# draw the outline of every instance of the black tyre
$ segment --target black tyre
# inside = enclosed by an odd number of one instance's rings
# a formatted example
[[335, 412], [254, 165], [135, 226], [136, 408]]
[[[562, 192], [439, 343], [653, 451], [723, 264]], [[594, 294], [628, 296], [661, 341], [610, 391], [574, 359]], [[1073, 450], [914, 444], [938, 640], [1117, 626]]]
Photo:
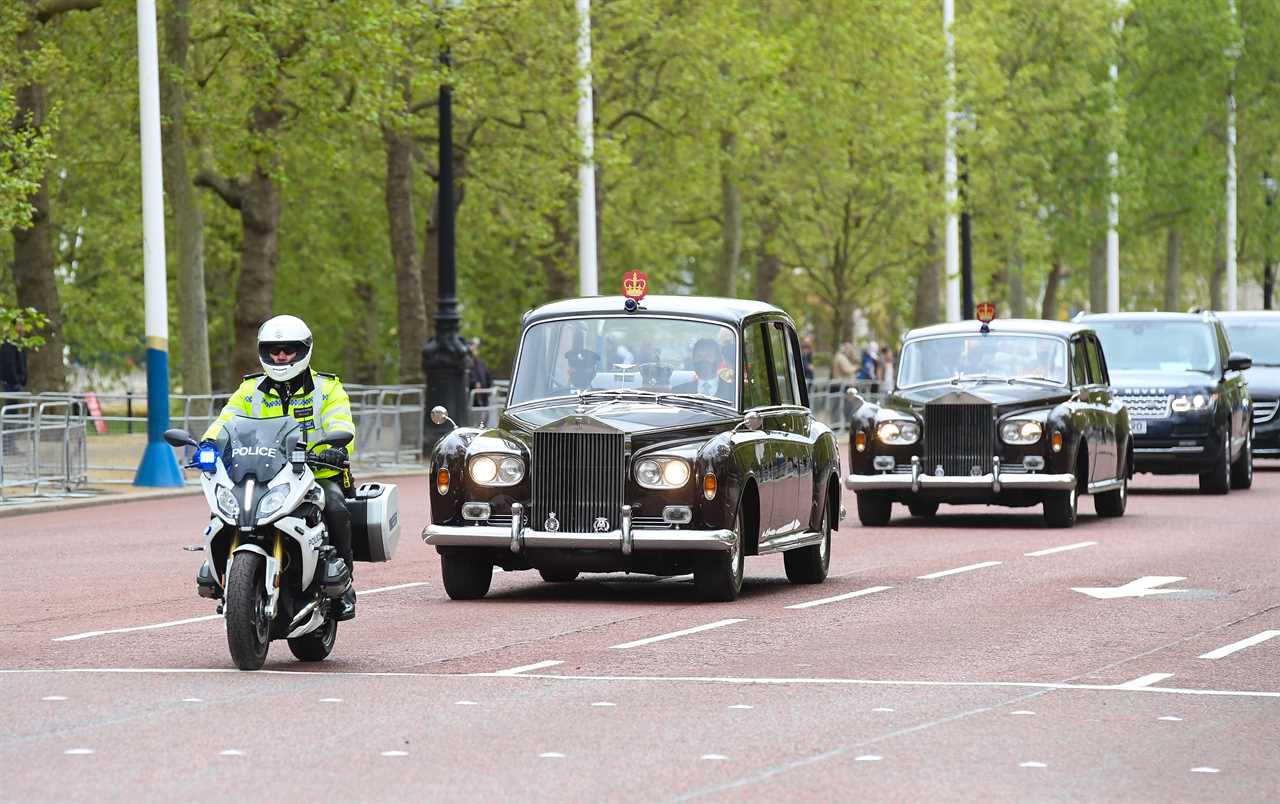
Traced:
[[1119, 517], [1124, 515], [1127, 505], [1127, 485], [1128, 479], [1126, 474], [1122, 475], [1120, 487], [1116, 490], [1094, 495], [1094, 504], [1097, 515], [1101, 517]]
[[559, 569], [554, 570], [540, 569], [539, 573], [544, 581], [550, 583], [566, 583], [574, 581], [579, 575], [579, 571]]
[[1043, 501], [1043, 511], [1045, 522], [1049, 527], [1058, 528], [1068, 528], [1074, 526], [1077, 516], [1079, 495], [1078, 488], [1073, 488], [1069, 491], [1061, 492], [1053, 492]]
[[299, 637], [287, 639], [289, 649], [298, 660], [308, 662], [319, 662], [327, 658], [335, 645], [338, 623], [330, 619], [314, 631]]
[[1215, 466], [1210, 470], [1199, 475], [1199, 488], [1202, 493], [1211, 494], [1226, 494], [1230, 491], [1232, 470], [1230, 459], [1230, 436], [1229, 432], [1225, 435], [1220, 458], [1215, 462]]
[[742, 587], [744, 572], [744, 558], [741, 510], [735, 517], [733, 530], [735, 538], [730, 550], [726, 552], [714, 552], [700, 557], [694, 568], [694, 582], [698, 598], [704, 602], [731, 602], [737, 599]]
[[859, 519], [862, 525], [876, 527], [888, 525], [891, 517], [892, 501], [882, 492], [857, 492], [857, 507]]
[[443, 582], [447, 595], [454, 600], [470, 600], [483, 598], [490, 588], [493, 572], [493, 566], [489, 561], [477, 559], [471, 556], [454, 554], [441, 556]]
[[784, 552], [784, 564], [787, 577], [790, 582], [796, 584], [817, 584], [825, 581], [829, 569], [832, 532], [830, 520], [830, 512], [825, 506], [819, 526], [822, 539], [818, 544]]
[[1252, 444], [1252, 436], [1251, 431], [1246, 437], [1246, 443], [1240, 456], [1231, 468], [1231, 489], [1250, 489], [1253, 483]]
[[234, 555], [227, 581], [225, 605], [225, 619], [228, 643], [233, 661], [239, 670], [258, 670], [264, 665], [269, 646], [270, 624], [266, 616], [267, 595], [264, 584], [265, 559], [256, 553], [242, 552]]
[[911, 516], [921, 518], [930, 518], [935, 516], [939, 508], [939, 503], [935, 502], [915, 502], [907, 504], [910, 512]]

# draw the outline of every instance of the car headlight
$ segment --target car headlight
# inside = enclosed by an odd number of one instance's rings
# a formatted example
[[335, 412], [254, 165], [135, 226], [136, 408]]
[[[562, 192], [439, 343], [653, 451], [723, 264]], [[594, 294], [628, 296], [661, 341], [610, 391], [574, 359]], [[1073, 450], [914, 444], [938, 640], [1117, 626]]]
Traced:
[[525, 471], [524, 463], [519, 457], [498, 455], [479, 455], [472, 458], [468, 465], [468, 475], [472, 481], [485, 486], [510, 486], [518, 484], [524, 477]]
[[1191, 395], [1187, 394], [1180, 395], [1174, 398], [1171, 403], [1171, 409], [1175, 412], [1180, 412], [1197, 411], [1205, 409], [1216, 400], [1218, 394], [1212, 394], [1196, 393]]
[[276, 487], [268, 492], [260, 501], [257, 508], [257, 516], [260, 518], [268, 517], [278, 512], [285, 502], [288, 497], [291, 486], [287, 484]]
[[1043, 434], [1043, 426], [1038, 420], [1014, 419], [1003, 422], [1000, 428], [1000, 435], [1003, 442], [1012, 445], [1030, 445], [1038, 442]]
[[681, 458], [667, 457], [642, 459], [636, 463], [634, 473], [637, 481], [642, 487], [652, 489], [673, 489], [682, 487], [688, 482], [691, 472], [688, 462]]
[[234, 521], [238, 519], [240, 511], [240, 507], [230, 489], [224, 486], [219, 486], [215, 496], [219, 510], [228, 519]]
[[879, 423], [876, 430], [878, 440], [885, 444], [892, 445], [908, 445], [916, 443], [919, 439], [920, 433], [920, 427], [915, 421], [903, 420], [890, 420]]

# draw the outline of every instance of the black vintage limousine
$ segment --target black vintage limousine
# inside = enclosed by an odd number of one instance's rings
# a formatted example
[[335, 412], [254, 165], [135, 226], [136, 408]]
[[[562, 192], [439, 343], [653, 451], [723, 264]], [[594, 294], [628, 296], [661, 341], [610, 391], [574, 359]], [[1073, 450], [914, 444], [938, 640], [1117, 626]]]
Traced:
[[881, 404], [861, 403], [850, 429], [850, 471], [845, 486], [857, 493], [858, 514], [863, 525], [878, 526], [889, 523], [893, 503], [905, 503], [913, 516], [935, 516], [940, 504], [1042, 505], [1047, 524], [1063, 528], [1075, 524], [1079, 495], [1093, 494], [1099, 516], [1123, 516], [1133, 463], [1128, 414], [1110, 392], [1106, 361], [1095, 333], [1086, 326], [1041, 320], [1003, 320], [990, 323], [968, 322], [938, 325], [906, 333], [894, 389]]
[[839, 454], [834, 435], [810, 412], [794, 324], [784, 311], [767, 304], [733, 299], [651, 296], [646, 299], [586, 298], [548, 304], [525, 315], [508, 401], [494, 429], [456, 428], [437, 443], [432, 454], [431, 520], [422, 537], [440, 552], [445, 590], [455, 600], [485, 596], [496, 564], [506, 570], [538, 569], [546, 581], [567, 583], [583, 571], [622, 571], [672, 575], [691, 572], [701, 600], [734, 600], [741, 589], [745, 556], [783, 551], [787, 577], [794, 583], [817, 583], [826, 579], [832, 528], [840, 513]]

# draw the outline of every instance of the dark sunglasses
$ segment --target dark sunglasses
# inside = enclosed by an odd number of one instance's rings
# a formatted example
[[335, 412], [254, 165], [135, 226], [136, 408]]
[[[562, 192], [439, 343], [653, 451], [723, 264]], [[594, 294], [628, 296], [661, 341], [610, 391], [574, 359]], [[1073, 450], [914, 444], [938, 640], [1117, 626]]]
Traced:
[[267, 346], [267, 353], [272, 356], [277, 355], [292, 355], [296, 353], [296, 348], [284, 345]]

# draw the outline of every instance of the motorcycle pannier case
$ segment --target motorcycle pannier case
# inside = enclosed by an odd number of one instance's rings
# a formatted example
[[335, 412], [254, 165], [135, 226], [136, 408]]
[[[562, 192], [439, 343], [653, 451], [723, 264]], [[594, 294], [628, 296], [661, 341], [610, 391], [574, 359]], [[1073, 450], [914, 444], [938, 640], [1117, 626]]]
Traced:
[[368, 562], [383, 562], [391, 559], [398, 543], [400, 528], [398, 509], [398, 490], [396, 484], [374, 483], [364, 483], [357, 488], [355, 498], [346, 500], [351, 517], [353, 558], [357, 561]]

